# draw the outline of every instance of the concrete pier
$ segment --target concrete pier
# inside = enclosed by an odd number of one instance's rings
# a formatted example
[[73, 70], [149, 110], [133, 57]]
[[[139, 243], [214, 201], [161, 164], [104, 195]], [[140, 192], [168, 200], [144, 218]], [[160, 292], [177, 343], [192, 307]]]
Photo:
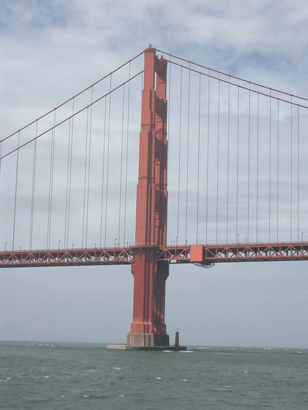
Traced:
[[184, 351], [188, 350], [186, 346], [180, 346], [179, 341], [179, 332], [177, 329], [175, 336], [175, 344], [170, 346], [169, 343], [169, 335], [140, 334], [133, 334], [133, 336], [130, 332], [127, 336], [127, 344], [115, 344], [106, 346], [108, 349], [121, 350], [132, 350], [155, 351]]
[[108, 345], [107, 347], [108, 349], [119, 350], [129, 350], [150, 351], [186, 351], [188, 347], [184, 346], [177, 346], [173, 345], [169, 346], [132, 346], [124, 344], [115, 344], [113, 345]]

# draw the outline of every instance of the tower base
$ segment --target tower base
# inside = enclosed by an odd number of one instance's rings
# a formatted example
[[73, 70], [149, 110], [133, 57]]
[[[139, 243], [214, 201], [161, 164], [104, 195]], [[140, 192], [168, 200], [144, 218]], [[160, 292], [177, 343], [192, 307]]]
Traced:
[[162, 351], [166, 350], [171, 351], [186, 351], [187, 347], [179, 345], [179, 336], [177, 330], [176, 340], [174, 345], [169, 345], [169, 334], [157, 334], [135, 333], [128, 333], [127, 338], [126, 344], [116, 344], [107, 346], [108, 349], [121, 350], [132, 350], [155, 351]]
[[108, 345], [107, 347], [108, 349], [119, 350], [130, 350], [151, 351], [186, 351], [188, 347], [184, 346], [174, 346], [176, 345], [168, 346], [131, 346], [124, 344], [117, 344], [119, 345], [113, 344], [115, 345]]
[[126, 341], [126, 345], [134, 347], [157, 347], [161, 346], [164, 347], [168, 347], [169, 345], [169, 336], [168, 334], [138, 333], [128, 333]]

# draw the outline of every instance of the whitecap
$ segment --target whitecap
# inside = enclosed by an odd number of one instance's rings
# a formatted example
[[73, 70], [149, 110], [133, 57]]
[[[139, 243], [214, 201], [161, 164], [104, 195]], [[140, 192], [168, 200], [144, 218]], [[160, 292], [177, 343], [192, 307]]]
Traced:
[[112, 368], [115, 370], [121, 370], [121, 368], [115, 367]]
[[12, 378], [9, 377], [7, 378], [6, 379], [6, 380], [10, 380]]
[[90, 396], [88, 395], [83, 395], [83, 397], [88, 398]]
[[298, 354], [301, 354], [303, 352], [297, 351]]
[[156, 377], [157, 380], [161, 380], [161, 377]]
[[119, 396], [122, 397], [124, 397], [124, 395]]
[[173, 351], [170, 350], [163, 350], [163, 352], [167, 352], [168, 353]]
[[185, 353], [191, 353], [194, 351], [188, 350], [180, 350], [180, 352]]
[[45, 378], [49, 378], [49, 376], [44, 376]]
[[186, 382], [187, 380], [186, 379], [182, 379], [182, 382]]

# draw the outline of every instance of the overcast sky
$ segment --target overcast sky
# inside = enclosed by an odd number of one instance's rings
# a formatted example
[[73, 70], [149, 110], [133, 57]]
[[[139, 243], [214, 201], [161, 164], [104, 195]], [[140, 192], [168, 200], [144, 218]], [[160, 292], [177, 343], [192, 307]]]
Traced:
[[[291, 93], [304, 96], [308, 96], [307, 54], [307, 36], [308, 8], [304, 1], [171, 1], [94, 1], [4, 1], [0, 5], [0, 23], [1, 89], [0, 93], [1, 139], [48, 111], [96, 81], [142, 51], [151, 43], [154, 47], [218, 70]], [[173, 344], [175, 329], [180, 329], [181, 343], [192, 345], [307, 347], [308, 281], [306, 262], [247, 263], [219, 264], [209, 270], [190, 266], [171, 266], [166, 295], [166, 325]], [[124, 342], [132, 319], [133, 278], [128, 267], [101, 267], [4, 269], [0, 271], [0, 339], [102, 342]], [[138, 99], [141, 82], [137, 78], [132, 88], [132, 113], [136, 97], [137, 112], [131, 115], [130, 136], [137, 136], [131, 146], [132, 152], [137, 150], [140, 114]], [[2, 166], [1, 191], [6, 193], [8, 184], [4, 182], [13, 175], [15, 165], [13, 161]], [[30, 195], [20, 189], [21, 201], [18, 209], [28, 208]], [[8, 206], [1, 192], [1, 224], [5, 223], [5, 213]], [[130, 182], [129, 198], [133, 212], [135, 175]], [[8, 240], [2, 230], [0, 248]], [[89, 234], [90, 245], [96, 244], [96, 237]], [[53, 244], [55, 248], [62, 237], [55, 236]], [[133, 65], [132, 70], [142, 69], [142, 59], [140, 64]], [[27, 248], [28, 241], [14, 244]], [[96, 198], [93, 192], [89, 198], [94, 203]], [[78, 243], [71, 233], [70, 242]], [[115, 128], [121, 138], [121, 127]], [[17, 240], [22, 241], [22, 232]]]

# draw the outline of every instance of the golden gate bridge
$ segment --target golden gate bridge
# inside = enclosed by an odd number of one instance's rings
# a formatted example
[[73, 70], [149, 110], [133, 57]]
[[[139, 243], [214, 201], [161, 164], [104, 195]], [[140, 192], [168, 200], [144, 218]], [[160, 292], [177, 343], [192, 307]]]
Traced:
[[171, 263], [193, 263], [207, 268], [221, 262], [306, 260], [308, 256], [308, 242], [304, 240], [307, 222], [306, 140], [308, 99], [229, 75], [150, 47], [95, 83], [29, 124], [1, 140], [0, 148], [1, 208], [1, 238], [4, 248], [0, 252], [0, 268], [27, 267], [130, 264], [134, 279], [133, 320], [126, 344], [133, 347], [169, 346], [165, 322], [165, 285]]

